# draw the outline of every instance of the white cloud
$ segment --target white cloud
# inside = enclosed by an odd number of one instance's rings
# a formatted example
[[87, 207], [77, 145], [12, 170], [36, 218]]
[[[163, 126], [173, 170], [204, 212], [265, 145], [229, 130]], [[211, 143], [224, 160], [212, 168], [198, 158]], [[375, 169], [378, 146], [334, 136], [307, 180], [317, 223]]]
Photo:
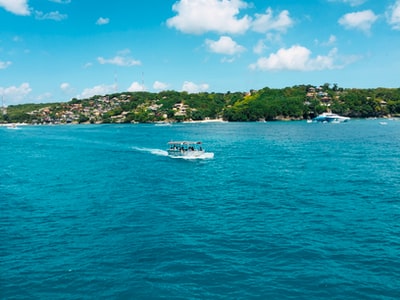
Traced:
[[0, 61], [0, 69], [5, 69], [9, 67], [12, 63], [11, 61]]
[[155, 81], [153, 84], [153, 89], [156, 90], [165, 90], [170, 86], [166, 83], [164, 83], [159, 81]]
[[228, 33], [232, 34], [243, 33], [250, 27], [251, 19], [247, 15], [241, 18], [238, 17], [241, 8], [245, 8], [249, 5], [245, 2], [240, 0], [179, 0], [174, 4], [172, 8], [177, 14], [177, 15], [167, 20], [167, 25], [185, 33], [200, 34], [211, 31], [223, 34], [224, 33]]
[[60, 85], [60, 89], [64, 91], [66, 91], [70, 88], [70, 84], [68, 83], [63, 83]]
[[265, 52], [266, 49], [268, 48], [266, 44], [267, 42], [270, 44], [278, 44], [282, 45], [283, 44], [282, 40], [281, 35], [280, 33], [272, 32], [267, 32], [264, 39], [260, 39], [257, 43], [253, 48], [253, 51], [254, 53], [259, 55]]
[[256, 32], [263, 33], [273, 30], [281, 32], [287, 32], [285, 31], [294, 24], [293, 20], [291, 19], [287, 10], [282, 11], [278, 16], [274, 18], [272, 9], [268, 7], [265, 14], [256, 14], [255, 19], [251, 25], [252, 29]]
[[48, 1], [62, 4], [67, 4], [71, 3], [71, 0], [50, 0]]
[[267, 47], [265, 44], [266, 43], [262, 40], [259, 40], [255, 46], [253, 48], [253, 52], [257, 54], [260, 54], [264, 52]]
[[362, 4], [366, 2], [368, 0], [330, 0], [330, 2], [341, 2], [347, 4], [347, 3], [351, 6], [357, 6]]
[[84, 66], [83, 64], [83, 68], [87, 69], [92, 67], [93, 65], [93, 63], [91, 62], [86, 63]]
[[317, 45], [326, 46], [330, 46], [334, 45], [337, 41], [337, 39], [335, 35], [330, 35], [328, 40], [324, 41], [320, 41], [317, 39], [315, 40], [315, 44]]
[[132, 58], [120, 56], [118, 55], [114, 57], [109, 59], [106, 59], [102, 57], [98, 57], [98, 62], [101, 64], [111, 64], [119, 66], [134, 66], [139, 65], [142, 63], [140, 61], [132, 59]]
[[0, 0], [0, 7], [2, 7], [6, 10], [17, 15], [30, 15], [30, 10], [28, 6], [28, 0]]
[[115, 91], [115, 85], [98, 85], [91, 88], [87, 88], [83, 90], [83, 92], [79, 95], [76, 98], [83, 99], [89, 98], [96, 95], [105, 95]]
[[271, 70], [284, 70], [307, 71], [341, 68], [343, 66], [336, 66], [334, 61], [337, 55], [337, 48], [332, 49], [326, 56], [320, 55], [314, 58], [311, 57], [311, 50], [299, 45], [295, 45], [290, 48], [281, 48], [275, 53], [270, 54], [269, 57], [262, 57], [255, 63], [248, 66], [253, 70], [260, 70], [264, 71]]
[[281, 34], [277, 33], [272, 33], [270, 32], [266, 34], [266, 40], [273, 44], [281, 44], [283, 43], [282, 40]]
[[390, 7], [386, 14], [388, 21], [389, 25], [391, 25], [393, 30], [400, 30], [400, 0], [398, 0], [393, 4], [395, 5], [390, 6]]
[[120, 51], [119, 51], [116, 56], [112, 58], [106, 59], [102, 57], [98, 57], [97, 59], [100, 64], [110, 64], [120, 66], [129, 66], [127, 67], [141, 65], [141, 62], [132, 58], [128, 56], [130, 52], [129, 48], [124, 50]]
[[339, 19], [339, 24], [343, 26], [347, 29], [357, 29], [362, 31], [368, 34], [373, 24], [378, 18], [378, 16], [374, 14], [375, 13], [371, 10], [367, 10], [363, 11], [351, 13], [346, 14]]
[[235, 60], [235, 58], [231, 57], [223, 57], [221, 60], [222, 63], [233, 63]]
[[328, 46], [335, 44], [337, 40], [336, 36], [332, 35], [331, 34], [327, 42], [324, 42], [323, 45]]
[[101, 17], [96, 21], [96, 25], [104, 25], [109, 24], [110, 20], [109, 18], [105, 18]]
[[214, 41], [209, 39], [206, 40], [206, 44], [211, 52], [217, 53], [219, 54], [234, 55], [245, 51], [244, 47], [238, 44], [231, 38], [227, 36], [221, 36], [219, 40], [218, 41]]
[[48, 102], [49, 100], [53, 100], [53, 95], [49, 92], [45, 92], [47, 93], [44, 93], [40, 95], [36, 98], [37, 101], [42, 102]]
[[48, 13], [44, 13], [40, 11], [35, 11], [35, 18], [38, 20], [48, 20], [61, 21], [65, 19], [67, 19], [68, 16], [65, 14], [61, 14], [61, 13], [57, 11]]
[[196, 84], [192, 82], [186, 81], [183, 83], [182, 90], [183, 91], [185, 91], [189, 93], [195, 93], [204, 92], [208, 90], [209, 89], [209, 85], [207, 84]]
[[30, 94], [32, 90], [29, 84], [30, 83], [22, 83], [19, 87], [15, 86], [11, 86], [6, 88], [2, 87], [0, 87], [0, 94], [3, 95], [8, 103], [11, 102], [14, 104], [16, 104], [21, 101], [25, 99], [26, 96]]
[[74, 93], [75, 89], [68, 83], [64, 82], [66, 83], [61, 83], [60, 86], [61, 91], [66, 94], [70, 94]]
[[129, 92], [144, 91], [146, 90], [145, 86], [141, 84], [138, 82], [133, 82], [127, 90]]

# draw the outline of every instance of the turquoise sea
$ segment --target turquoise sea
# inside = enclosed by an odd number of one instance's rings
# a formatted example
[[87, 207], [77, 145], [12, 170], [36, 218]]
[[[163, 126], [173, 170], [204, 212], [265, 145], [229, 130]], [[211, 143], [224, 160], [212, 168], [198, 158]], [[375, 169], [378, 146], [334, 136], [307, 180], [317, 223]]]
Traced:
[[[129, 125], [22, 126], [17, 130], [0, 127], [0, 299], [336, 299], [400, 299], [400, 121], [387, 120], [352, 120], [342, 124], [312, 124], [298, 122], [175, 124], [171, 126]], [[192, 160], [173, 159], [166, 156], [165, 149], [169, 140], [202, 140], [207, 151], [214, 152], [214, 159]]]

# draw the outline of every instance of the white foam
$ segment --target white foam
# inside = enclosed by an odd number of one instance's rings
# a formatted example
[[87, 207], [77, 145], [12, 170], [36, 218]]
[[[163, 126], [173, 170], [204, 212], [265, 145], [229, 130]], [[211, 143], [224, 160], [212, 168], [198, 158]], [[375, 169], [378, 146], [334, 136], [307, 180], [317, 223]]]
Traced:
[[145, 152], [150, 153], [154, 155], [163, 156], [168, 156], [168, 152], [164, 150], [159, 149], [147, 148], [135, 147], [133, 147], [131, 148], [137, 151]]
[[201, 155], [195, 156], [169, 156], [167, 151], [159, 149], [148, 148], [136, 147], [132, 147], [132, 149], [137, 151], [150, 153], [151, 154], [161, 156], [168, 156], [175, 159], [193, 160], [198, 159], [211, 159], [214, 157], [214, 153], [210, 152], [207, 152]]

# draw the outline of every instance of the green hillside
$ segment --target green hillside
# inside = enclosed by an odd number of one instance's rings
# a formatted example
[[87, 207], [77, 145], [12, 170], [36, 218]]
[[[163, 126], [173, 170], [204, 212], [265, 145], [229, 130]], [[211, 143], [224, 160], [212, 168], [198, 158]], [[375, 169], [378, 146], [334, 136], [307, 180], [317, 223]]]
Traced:
[[350, 89], [339, 88], [336, 84], [332, 85], [326, 83], [322, 86], [302, 85], [277, 89], [265, 88], [248, 92], [206, 93], [190, 94], [186, 92], [164, 91], [159, 93], [143, 92], [129, 92], [95, 96], [88, 99], [74, 99], [65, 103], [37, 104], [24, 104], [5, 107], [0, 117], [0, 123], [23, 122], [33, 124], [94, 123], [129, 123], [136, 122], [141, 123], [165, 121], [174, 122], [221, 118], [228, 121], [286, 120], [295, 120], [308, 119], [328, 110], [346, 116], [360, 118], [400, 116], [400, 88]]

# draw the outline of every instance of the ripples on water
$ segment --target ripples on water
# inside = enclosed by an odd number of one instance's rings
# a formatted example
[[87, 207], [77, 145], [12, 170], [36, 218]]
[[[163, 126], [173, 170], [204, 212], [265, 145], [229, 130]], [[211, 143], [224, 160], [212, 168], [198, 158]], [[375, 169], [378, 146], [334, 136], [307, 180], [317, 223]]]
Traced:
[[[397, 299], [400, 289], [400, 224], [400, 122], [388, 121], [387, 126], [380, 126], [378, 121], [352, 121], [347, 124], [307, 124], [302, 122], [203, 124], [193, 124], [158, 127], [152, 125], [27, 127], [15, 132], [0, 128], [1, 178], [0, 252], [1, 262], [0, 298], [9, 299], [245, 299]], [[165, 145], [171, 139], [203, 140], [207, 150], [215, 153], [214, 159], [189, 161], [166, 158]]]

